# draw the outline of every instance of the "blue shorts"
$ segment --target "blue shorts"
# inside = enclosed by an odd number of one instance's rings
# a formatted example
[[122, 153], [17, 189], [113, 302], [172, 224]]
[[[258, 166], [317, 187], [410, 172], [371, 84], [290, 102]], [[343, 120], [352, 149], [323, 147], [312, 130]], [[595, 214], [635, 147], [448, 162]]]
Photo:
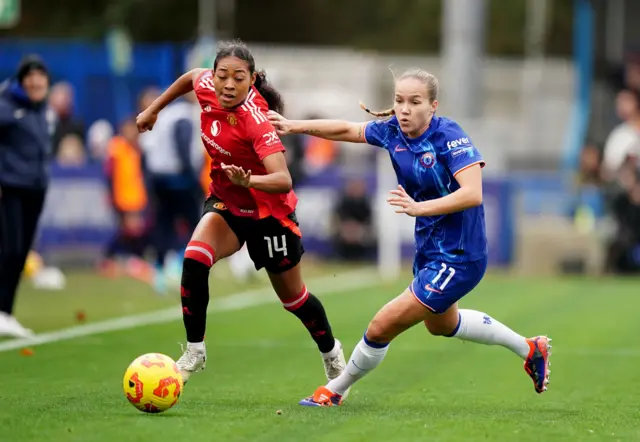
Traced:
[[441, 314], [447, 311], [450, 307], [476, 287], [483, 277], [487, 267], [487, 258], [465, 263], [450, 263], [438, 261], [427, 261], [415, 274], [415, 278], [409, 288], [419, 302], [436, 314]]

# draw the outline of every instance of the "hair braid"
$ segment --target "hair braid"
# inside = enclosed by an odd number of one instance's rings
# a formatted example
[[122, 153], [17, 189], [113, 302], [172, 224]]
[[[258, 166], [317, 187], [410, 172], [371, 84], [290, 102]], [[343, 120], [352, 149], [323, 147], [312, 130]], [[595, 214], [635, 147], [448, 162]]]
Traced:
[[[401, 80], [407, 78], [416, 78], [425, 84], [427, 91], [427, 96], [430, 102], [436, 101], [439, 90], [438, 80], [435, 76], [421, 69], [414, 68], [406, 71], [399, 77], [394, 76], [395, 81]], [[395, 115], [394, 107], [381, 111], [372, 111], [361, 102], [360, 103], [360, 107], [366, 112], [373, 116], [380, 118], [386, 118]]]
[[361, 102], [360, 101], [360, 106], [363, 110], [371, 115], [379, 118], [383, 118], [393, 116], [395, 113], [394, 109], [392, 108], [382, 111], [372, 111], [368, 108]]

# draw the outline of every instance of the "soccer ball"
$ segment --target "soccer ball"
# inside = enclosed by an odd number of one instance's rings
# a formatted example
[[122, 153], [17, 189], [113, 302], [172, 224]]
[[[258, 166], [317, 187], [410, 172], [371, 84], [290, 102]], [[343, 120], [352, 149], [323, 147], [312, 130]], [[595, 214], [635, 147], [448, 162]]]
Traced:
[[123, 381], [123, 387], [125, 395], [131, 404], [141, 411], [149, 413], [158, 413], [168, 410], [177, 403], [183, 387], [183, 381], [182, 376], [174, 360], [164, 354], [156, 353], [149, 353], [136, 358], [127, 369]]

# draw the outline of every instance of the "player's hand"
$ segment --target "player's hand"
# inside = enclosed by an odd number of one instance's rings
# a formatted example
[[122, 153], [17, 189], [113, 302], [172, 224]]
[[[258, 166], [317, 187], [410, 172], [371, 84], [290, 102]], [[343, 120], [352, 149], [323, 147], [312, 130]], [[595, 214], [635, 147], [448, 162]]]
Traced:
[[136, 119], [136, 123], [139, 133], [141, 133], [152, 130], [152, 129], [155, 124], [158, 117], [158, 114], [149, 108], [148, 108], [142, 112], [138, 115]]
[[399, 184], [397, 190], [391, 190], [390, 193], [392, 196], [388, 197], [387, 202], [391, 205], [396, 207], [395, 213], [404, 213], [410, 216], [416, 217], [420, 215], [420, 208], [419, 204], [410, 197], [402, 186]]
[[291, 133], [291, 126], [290, 121], [281, 115], [274, 111], [270, 111], [266, 114], [270, 122], [274, 127], [278, 135], [281, 136]]
[[251, 176], [251, 172], [250, 170], [246, 172], [240, 167], [233, 165], [227, 165], [222, 162], [221, 166], [223, 170], [233, 184], [247, 188], [249, 187]]

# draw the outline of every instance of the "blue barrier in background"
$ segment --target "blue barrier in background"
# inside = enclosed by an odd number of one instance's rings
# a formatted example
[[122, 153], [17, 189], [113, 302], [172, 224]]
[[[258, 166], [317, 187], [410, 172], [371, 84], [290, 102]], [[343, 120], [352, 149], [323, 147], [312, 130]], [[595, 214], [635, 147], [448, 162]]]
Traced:
[[42, 216], [40, 220], [36, 249], [47, 259], [59, 262], [85, 262], [95, 264], [101, 258], [103, 250], [115, 231], [115, 220], [109, 200], [102, 165], [91, 165], [80, 168], [67, 168], [54, 165], [52, 169], [52, 180], [48, 191]]
[[123, 118], [137, 112], [136, 101], [140, 93], [149, 86], [167, 87], [182, 72], [187, 48], [185, 44], [135, 44], [132, 55], [133, 63], [131, 72], [121, 77], [113, 74], [109, 62], [109, 55], [105, 44], [95, 44], [73, 41], [48, 42], [4, 39], [0, 41], [0, 81], [14, 75], [19, 62], [24, 55], [34, 53], [41, 56], [49, 67], [53, 82], [62, 81], [69, 81], [75, 88], [75, 107], [77, 115], [81, 116], [87, 126], [99, 119], [107, 119], [115, 128]]

